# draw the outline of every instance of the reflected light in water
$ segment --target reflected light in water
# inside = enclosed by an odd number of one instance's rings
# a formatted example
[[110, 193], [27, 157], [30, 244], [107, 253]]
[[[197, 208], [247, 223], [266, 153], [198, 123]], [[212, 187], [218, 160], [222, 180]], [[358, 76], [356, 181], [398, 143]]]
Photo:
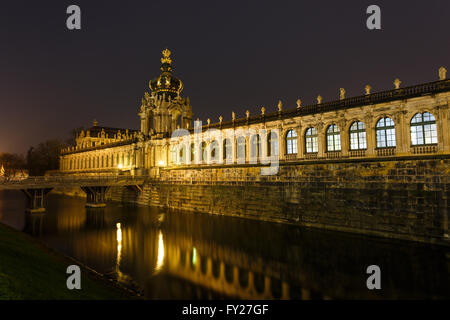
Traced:
[[193, 247], [192, 262], [192, 263], [195, 267], [197, 262], [197, 256], [196, 249], [197, 248]]
[[159, 231], [158, 242], [158, 251], [157, 260], [156, 264], [155, 271], [159, 271], [163, 267], [164, 261], [164, 255], [165, 255], [164, 251], [164, 247], [163, 236], [161, 231]]
[[117, 223], [116, 225], [117, 231], [116, 230], [117, 246], [117, 250], [116, 269], [117, 277], [118, 281], [123, 281], [127, 278], [126, 277], [120, 270], [120, 266], [122, 250], [122, 236], [121, 223]]

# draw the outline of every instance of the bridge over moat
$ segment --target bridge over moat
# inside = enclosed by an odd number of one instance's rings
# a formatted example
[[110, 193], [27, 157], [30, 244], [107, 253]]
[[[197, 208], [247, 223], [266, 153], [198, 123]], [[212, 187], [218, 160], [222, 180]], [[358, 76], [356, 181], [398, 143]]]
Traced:
[[44, 176], [32, 177], [25, 179], [0, 182], [0, 190], [21, 190], [27, 197], [28, 201], [27, 210], [31, 212], [45, 212], [45, 200], [46, 196], [53, 188], [62, 187], [80, 187], [86, 193], [87, 197], [86, 207], [103, 207], [106, 205], [105, 194], [109, 187], [118, 186], [128, 187], [137, 192], [142, 192], [142, 187], [147, 177], [143, 176], [118, 176], [113, 176]]

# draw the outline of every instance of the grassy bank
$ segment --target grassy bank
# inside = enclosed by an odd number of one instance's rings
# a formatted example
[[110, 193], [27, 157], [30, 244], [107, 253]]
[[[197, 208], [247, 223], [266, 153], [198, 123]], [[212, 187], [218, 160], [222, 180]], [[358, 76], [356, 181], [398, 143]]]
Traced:
[[26, 300], [31, 299], [129, 299], [134, 297], [126, 291], [117, 287], [105, 279], [86, 269], [81, 268], [81, 290], [69, 290], [66, 286], [67, 277], [66, 270], [69, 265], [76, 264], [71, 260], [52, 251], [43, 246], [26, 234], [16, 231], [0, 223], [0, 299], [22, 299]]

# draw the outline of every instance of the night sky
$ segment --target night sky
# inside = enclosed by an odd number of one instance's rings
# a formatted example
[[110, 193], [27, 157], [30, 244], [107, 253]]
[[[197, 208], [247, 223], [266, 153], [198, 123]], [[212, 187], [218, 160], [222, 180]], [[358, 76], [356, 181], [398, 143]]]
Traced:
[[[338, 99], [340, 87], [346, 88], [347, 97], [364, 94], [364, 85], [370, 84], [374, 91], [392, 89], [394, 77], [400, 77], [403, 86], [438, 80], [438, 67], [443, 65], [450, 71], [450, 1], [299, 1], [174, 1], [106, 1], [90, 0], [26, 1], [2, 1], [0, 6], [0, 152], [25, 153], [30, 146], [52, 138], [67, 139], [73, 127], [90, 127], [94, 118], [99, 121], [99, 125], [138, 129], [139, 121], [137, 114], [144, 91], [148, 90], [148, 82], [159, 74], [161, 50], [167, 47], [172, 51], [174, 74], [184, 82], [183, 96], [190, 96], [195, 119], [217, 121], [220, 114], [225, 121], [231, 119], [231, 111], [244, 118], [246, 108], [254, 115], [265, 105], [267, 112], [274, 111], [280, 98], [286, 108], [295, 108], [295, 101], [300, 97], [303, 104], [311, 104], [320, 93], [324, 102]], [[66, 8], [72, 4], [80, 6], [82, 14], [82, 28], [79, 32], [66, 29]], [[366, 7], [374, 3], [381, 7], [382, 30], [371, 31], [366, 28]]]

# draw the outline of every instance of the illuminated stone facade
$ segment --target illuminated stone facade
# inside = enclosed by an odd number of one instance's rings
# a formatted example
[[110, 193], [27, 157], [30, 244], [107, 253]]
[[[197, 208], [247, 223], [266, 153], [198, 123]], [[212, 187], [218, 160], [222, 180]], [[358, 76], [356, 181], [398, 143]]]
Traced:
[[[393, 80], [393, 90], [373, 93], [370, 85], [365, 85], [364, 96], [345, 98], [346, 90], [340, 87], [338, 100], [326, 102], [318, 95], [316, 104], [304, 106], [299, 98], [295, 108], [286, 109], [280, 100], [274, 113], [262, 106], [260, 114], [251, 116], [247, 110], [244, 118], [238, 118], [232, 111], [232, 120], [213, 123], [209, 120], [201, 127], [197, 121], [191, 127], [192, 111], [189, 99], [180, 97], [182, 82], [171, 75], [171, 56], [165, 50], [160, 76], [150, 82], [151, 94], [145, 93], [140, 110], [141, 128], [139, 132], [129, 130], [126, 137], [97, 127], [97, 141], [83, 132], [78, 138], [76, 146], [64, 151], [61, 156], [61, 174], [101, 175], [122, 174], [147, 175], [148, 181], [138, 194], [128, 188], [111, 188], [106, 196], [112, 200], [222, 215], [236, 216], [381, 236], [428, 242], [448, 242], [449, 236], [450, 159], [449, 114], [450, 82], [443, 67], [439, 69], [439, 81], [403, 88], [399, 79]], [[83, 193], [69, 188], [64, 193]]]
[[233, 111], [231, 121], [223, 122], [222, 115], [217, 123], [211, 124], [209, 119], [202, 127], [198, 121], [192, 126], [192, 109], [189, 99], [180, 96], [183, 86], [181, 81], [172, 75], [170, 53], [167, 49], [163, 51], [161, 74], [149, 84], [152, 93], [145, 93], [139, 112], [141, 131], [98, 127], [97, 123], [88, 131], [79, 133], [75, 146], [62, 151], [60, 171], [68, 173], [94, 172], [115, 173], [121, 171], [159, 176], [160, 170], [182, 166], [204, 166], [266, 163], [275, 157], [281, 162], [324, 159], [334, 160], [338, 159], [396, 157], [427, 154], [450, 154], [449, 121], [450, 81], [446, 79], [446, 68], [440, 67], [439, 72], [439, 81], [402, 88], [400, 79], [394, 79], [394, 90], [372, 93], [370, 85], [366, 85], [364, 95], [345, 99], [345, 89], [340, 88], [339, 100], [327, 102], [319, 95], [315, 105], [303, 106], [298, 98], [296, 108], [284, 110], [281, 100], [275, 112], [267, 113], [265, 107], [261, 107], [261, 114], [252, 116], [246, 110], [246, 117], [238, 119]]

